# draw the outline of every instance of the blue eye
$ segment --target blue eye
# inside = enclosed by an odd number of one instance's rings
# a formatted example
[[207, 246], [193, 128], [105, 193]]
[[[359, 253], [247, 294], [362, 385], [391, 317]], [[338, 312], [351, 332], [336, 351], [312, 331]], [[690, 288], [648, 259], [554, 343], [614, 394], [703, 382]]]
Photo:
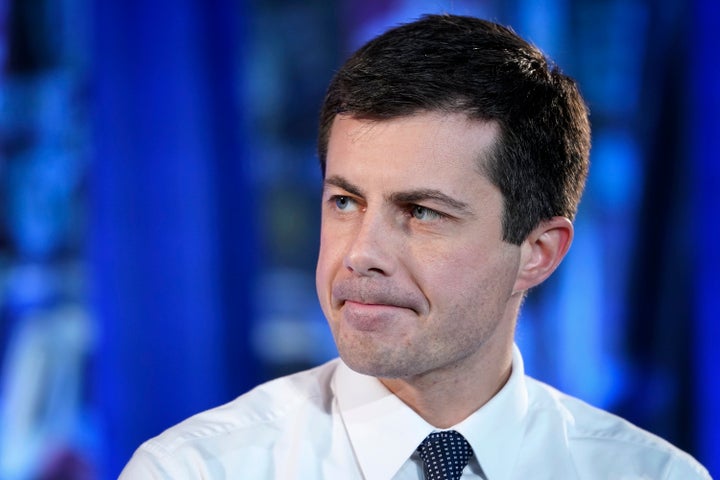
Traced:
[[412, 217], [418, 220], [426, 220], [424, 221], [440, 219], [443, 216], [441, 214], [431, 209], [417, 205], [413, 205], [410, 212]]
[[350, 200], [349, 197], [345, 196], [336, 196], [334, 200], [335, 200], [335, 204], [336, 206], [339, 210], [343, 210], [347, 208], [350, 204]]
[[349, 196], [343, 195], [334, 195], [330, 200], [332, 205], [337, 211], [344, 212], [348, 213], [357, 211], [359, 206], [357, 200]]

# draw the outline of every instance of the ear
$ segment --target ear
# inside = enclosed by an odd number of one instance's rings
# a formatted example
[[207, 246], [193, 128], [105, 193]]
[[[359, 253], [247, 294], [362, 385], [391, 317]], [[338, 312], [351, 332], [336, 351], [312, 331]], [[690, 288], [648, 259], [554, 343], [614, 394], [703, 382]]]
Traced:
[[570, 246], [574, 233], [574, 229], [571, 221], [564, 217], [554, 217], [543, 222], [534, 229], [520, 246], [521, 256], [519, 269], [514, 288], [514, 293], [525, 291], [541, 283], [550, 276], [562, 261]]

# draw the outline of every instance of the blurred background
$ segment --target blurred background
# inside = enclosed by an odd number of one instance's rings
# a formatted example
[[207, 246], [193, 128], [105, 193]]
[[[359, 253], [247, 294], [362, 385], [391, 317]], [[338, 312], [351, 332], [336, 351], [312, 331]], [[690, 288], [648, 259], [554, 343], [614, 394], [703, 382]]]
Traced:
[[551, 56], [578, 81], [591, 109], [594, 136], [591, 175], [578, 220], [574, 249], [556, 275], [527, 299], [517, 335], [530, 374], [663, 436], [695, 456], [720, 476], [720, 326], [720, 249], [715, 245], [720, 234], [720, 10], [715, 0], [363, 0], [229, 0], [187, 1], [0, 0], [0, 479], [113, 479], [141, 442], [194, 413], [228, 401], [259, 382], [320, 363], [336, 354], [314, 293], [314, 266], [318, 244], [320, 177], [314, 150], [318, 109], [331, 74], [354, 48], [380, 31], [428, 12], [471, 14], [508, 24]]

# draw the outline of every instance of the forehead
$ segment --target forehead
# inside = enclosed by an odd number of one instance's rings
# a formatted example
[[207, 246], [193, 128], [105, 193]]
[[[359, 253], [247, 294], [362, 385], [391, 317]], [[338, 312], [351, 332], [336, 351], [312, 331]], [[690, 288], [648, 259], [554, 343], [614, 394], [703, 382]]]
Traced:
[[333, 121], [328, 142], [326, 175], [338, 170], [365, 172], [379, 169], [386, 178], [392, 175], [409, 178], [419, 175], [439, 177], [465, 176], [473, 172], [482, 175], [484, 165], [490, 155], [499, 136], [499, 128], [496, 122], [472, 119], [461, 113], [421, 112], [413, 115], [383, 120], [365, 119], [347, 115], [338, 115]]

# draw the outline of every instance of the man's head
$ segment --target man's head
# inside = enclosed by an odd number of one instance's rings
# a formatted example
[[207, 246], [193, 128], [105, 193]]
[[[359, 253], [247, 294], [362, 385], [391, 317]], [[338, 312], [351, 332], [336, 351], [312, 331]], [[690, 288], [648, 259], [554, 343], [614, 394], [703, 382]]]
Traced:
[[505, 27], [476, 18], [445, 15], [428, 15], [415, 22], [392, 29], [363, 46], [343, 66], [331, 82], [321, 112], [318, 151], [324, 175], [331, 127], [338, 113], [361, 119], [378, 120], [398, 118], [421, 112], [462, 113], [473, 119], [492, 121], [500, 127], [499, 139], [491, 156], [479, 166], [504, 197], [503, 236], [505, 241], [519, 245], [540, 222], [556, 216], [574, 218], [587, 175], [590, 140], [587, 111], [574, 81], [549, 64], [541, 52]]
[[540, 53], [510, 31], [490, 23], [466, 17], [430, 16], [392, 30], [362, 47], [333, 78], [322, 112], [319, 150], [324, 176], [320, 246], [316, 279], [318, 295], [343, 360], [355, 370], [378, 377], [394, 392], [396, 379], [447, 380], [446, 374], [482, 377], [487, 393], [498, 387], [509, 370], [515, 322], [525, 292], [546, 279], [560, 263], [572, 241], [573, 229], [569, 219], [574, 215], [587, 169], [588, 129], [585, 108], [571, 80], [549, 69]]

